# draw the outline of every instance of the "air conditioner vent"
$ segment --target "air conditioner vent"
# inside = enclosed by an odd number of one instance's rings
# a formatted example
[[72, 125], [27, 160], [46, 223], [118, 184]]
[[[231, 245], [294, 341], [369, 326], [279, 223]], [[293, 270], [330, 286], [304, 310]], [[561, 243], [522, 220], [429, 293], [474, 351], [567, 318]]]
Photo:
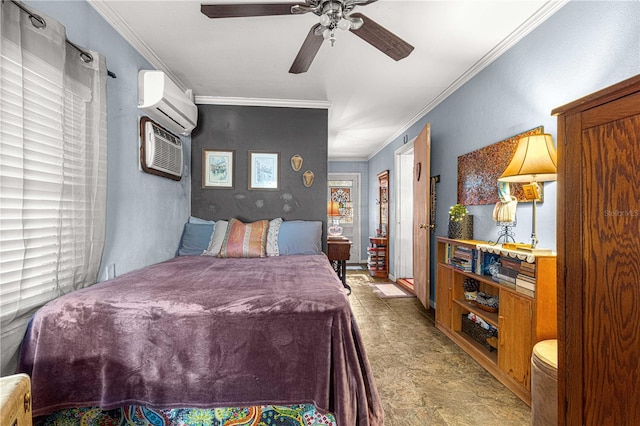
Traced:
[[141, 166], [143, 170], [149, 173], [167, 177], [174, 180], [180, 180], [182, 175], [183, 161], [183, 152], [181, 139], [175, 135], [167, 131], [156, 123], [146, 117], [142, 117], [141, 122]]

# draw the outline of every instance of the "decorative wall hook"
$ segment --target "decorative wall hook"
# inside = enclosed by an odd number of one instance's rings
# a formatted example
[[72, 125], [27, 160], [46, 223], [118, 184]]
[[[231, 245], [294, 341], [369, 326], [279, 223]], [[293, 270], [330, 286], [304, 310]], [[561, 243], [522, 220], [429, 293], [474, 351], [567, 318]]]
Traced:
[[308, 187], [312, 186], [314, 179], [314, 173], [310, 170], [308, 170], [303, 173], [303, 182], [304, 186], [308, 188]]
[[300, 155], [296, 154], [291, 157], [291, 166], [294, 171], [298, 172], [301, 168], [304, 160], [303, 159]]

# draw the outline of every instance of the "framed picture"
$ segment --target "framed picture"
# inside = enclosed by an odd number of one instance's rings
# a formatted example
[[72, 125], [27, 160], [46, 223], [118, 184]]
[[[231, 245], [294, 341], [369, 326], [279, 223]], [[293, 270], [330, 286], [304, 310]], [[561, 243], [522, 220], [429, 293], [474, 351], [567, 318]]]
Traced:
[[[458, 190], [457, 203], [465, 206], [494, 204], [500, 201], [497, 184], [497, 179], [507, 167], [517, 147], [520, 137], [545, 133], [542, 125], [504, 140], [465, 154], [458, 157]], [[526, 198], [521, 183], [511, 183], [510, 188], [511, 195], [515, 196], [519, 202], [532, 201]], [[541, 181], [538, 190], [538, 200], [543, 200], [543, 185]]]
[[234, 184], [233, 180], [234, 172], [234, 150], [213, 150], [203, 149], [202, 162], [202, 188], [234, 189]]
[[274, 190], [279, 190], [279, 153], [253, 151], [249, 151], [249, 190], [261, 189]]

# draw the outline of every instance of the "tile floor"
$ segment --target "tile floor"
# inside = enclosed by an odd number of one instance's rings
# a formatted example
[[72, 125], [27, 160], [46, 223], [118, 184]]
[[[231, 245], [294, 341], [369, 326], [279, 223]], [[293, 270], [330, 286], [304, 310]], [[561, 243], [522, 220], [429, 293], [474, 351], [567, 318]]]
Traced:
[[385, 413], [385, 426], [393, 426], [488, 425], [513, 426], [530, 425], [531, 419], [530, 408], [434, 327], [434, 310], [425, 310], [416, 298], [381, 299], [374, 294], [368, 282], [372, 280], [365, 271], [349, 270], [346, 277], [353, 290], [349, 298], [360, 329], [374, 374]]

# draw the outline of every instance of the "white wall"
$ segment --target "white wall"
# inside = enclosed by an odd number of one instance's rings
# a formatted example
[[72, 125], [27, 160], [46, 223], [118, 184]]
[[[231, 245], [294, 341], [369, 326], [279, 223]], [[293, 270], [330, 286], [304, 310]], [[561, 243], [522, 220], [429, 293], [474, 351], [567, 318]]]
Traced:
[[67, 28], [67, 38], [76, 44], [99, 52], [105, 57], [108, 69], [118, 75], [116, 79], [108, 78], [107, 87], [108, 161], [106, 240], [99, 280], [104, 280], [103, 275], [107, 265], [115, 265], [116, 276], [175, 256], [184, 223], [188, 220], [190, 201], [190, 138], [183, 138], [185, 150], [185, 167], [182, 180], [178, 182], [139, 172], [138, 129], [137, 90], [137, 72], [142, 69], [154, 68], [133, 48], [85, 1], [26, 1], [26, 5], [34, 8], [61, 22]]

